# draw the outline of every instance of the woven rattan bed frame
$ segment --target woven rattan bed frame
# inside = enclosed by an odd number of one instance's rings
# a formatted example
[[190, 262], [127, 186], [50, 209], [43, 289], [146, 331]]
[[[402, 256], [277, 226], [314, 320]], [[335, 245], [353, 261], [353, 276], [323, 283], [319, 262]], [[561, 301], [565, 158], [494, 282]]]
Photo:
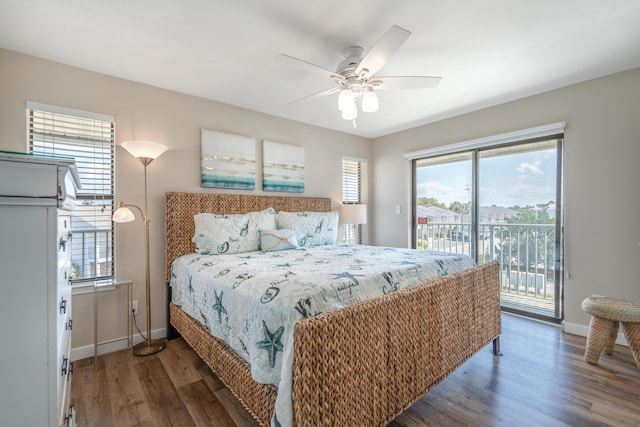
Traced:
[[[494, 351], [501, 331], [499, 291], [499, 263], [494, 262], [432, 280], [417, 286], [297, 322], [294, 331], [294, 418], [297, 426], [372, 426], [385, 425], [478, 351], [494, 340]], [[326, 211], [331, 209], [330, 199], [318, 198], [188, 193], [166, 193], [166, 281], [170, 278], [171, 263], [176, 257], [195, 251], [191, 241], [194, 231], [193, 215], [200, 212], [223, 213], [243, 213], [273, 207], [277, 210], [299, 211], [303, 210]], [[273, 413], [277, 389], [271, 385], [260, 384], [252, 380], [249, 366], [225, 344], [210, 335], [208, 331], [174, 304], [170, 303], [170, 322], [219, 377], [261, 425], [269, 425]]]

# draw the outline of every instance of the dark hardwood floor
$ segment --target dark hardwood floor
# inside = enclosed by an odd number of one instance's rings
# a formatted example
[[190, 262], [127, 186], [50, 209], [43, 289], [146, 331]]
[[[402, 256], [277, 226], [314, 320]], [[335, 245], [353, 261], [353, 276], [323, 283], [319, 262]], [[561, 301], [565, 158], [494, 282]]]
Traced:
[[[492, 356], [490, 344], [390, 423], [390, 427], [446, 426], [640, 426], [640, 370], [635, 364], [628, 348], [617, 345], [612, 355], [602, 355], [598, 366], [588, 365], [583, 359], [585, 338], [562, 333], [559, 327], [503, 313], [502, 357]], [[252, 426], [257, 425], [234, 397], [208, 368], [182, 340], [169, 341], [165, 350], [155, 355], [133, 359], [124, 351], [99, 357], [95, 370], [92, 358], [74, 362], [72, 400], [76, 408], [78, 426]]]

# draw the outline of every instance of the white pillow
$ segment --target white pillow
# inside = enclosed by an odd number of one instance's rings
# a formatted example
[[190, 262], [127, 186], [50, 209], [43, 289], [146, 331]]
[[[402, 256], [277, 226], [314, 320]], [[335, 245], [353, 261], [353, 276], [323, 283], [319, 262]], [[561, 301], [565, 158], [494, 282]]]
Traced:
[[241, 238], [247, 235], [249, 226], [249, 218], [245, 215], [221, 215], [205, 213], [199, 213], [194, 216], [195, 228], [195, 233], [192, 240], [196, 245], [197, 252], [210, 255], [215, 254], [235, 253], [244, 252], [241, 248]]
[[294, 231], [289, 229], [281, 229], [277, 230], [260, 230], [260, 239], [261, 249], [266, 252], [293, 249], [298, 248], [298, 243]]
[[339, 215], [339, 211], [325, 212], [291, 212], [279, 211], [277, 217], [278, 229], [294, 229], [299, 247], [309, 246], [336, 244], [337, 238]]
[[260, 240], [259, 229], [272, 229], [276, 227], [275, 211], [272, 207], [265, 210], [246, 214], [232, 214], [222, 215], [206, 213], [201, 213], [194, 216], [195, 228], [195, 233], [192, 240], [196, 245], [196, 251], [202, 254], [231, 254], [255, 251], [259, 250]]
[[246, 237], [247, 243], [246, 247], [252, 247], [251, 251], [255, 251], [260, 250], [260, 230], [272, 230], [277, 228], [276, 221], [276, 211], [271, 207], [264, 210], [248, 213], [247, 216], [249, 219], [249, 226], [248, 233]]

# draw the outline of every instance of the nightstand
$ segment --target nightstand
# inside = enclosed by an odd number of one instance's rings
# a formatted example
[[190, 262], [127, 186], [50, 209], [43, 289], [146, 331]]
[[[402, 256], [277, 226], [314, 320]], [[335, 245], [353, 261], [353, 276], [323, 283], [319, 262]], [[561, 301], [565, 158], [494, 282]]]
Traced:
[[95, 281], [93, 287], [94, 299], [94, 366], [97, 370], [97, 364], [95, 363], [98, 355], [98, 346], [118, 341], [118, 339], [98, 343], [98, 295], [101, 290], [109, 290], [116, 289], [120, 287], [126, 287], [126, 292], [127, 296], [126, 301], [127, 325], [127, 348], [130, 352], [133, 346], [132, 315], [132, 281], [129, 279], [109, 279], [105, 280]]

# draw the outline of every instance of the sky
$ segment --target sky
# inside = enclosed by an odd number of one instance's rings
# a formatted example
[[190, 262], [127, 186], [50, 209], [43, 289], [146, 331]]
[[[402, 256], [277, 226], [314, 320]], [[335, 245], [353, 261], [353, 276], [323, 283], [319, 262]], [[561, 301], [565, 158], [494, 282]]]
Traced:
[[[480, 206], [490, 206], [494, 205], [504, 207], [527, 206], [555, 201], [556, 185], [555, 181], [556, 169], [556, 148], [524, 153], [517, 153], [500, 156], [482, 156], [479, 165]], [[417, 196], [434, 198], [448, 206], [452, 201], [470, 202], [471, 176], [471, 160], [417, 168]]]

